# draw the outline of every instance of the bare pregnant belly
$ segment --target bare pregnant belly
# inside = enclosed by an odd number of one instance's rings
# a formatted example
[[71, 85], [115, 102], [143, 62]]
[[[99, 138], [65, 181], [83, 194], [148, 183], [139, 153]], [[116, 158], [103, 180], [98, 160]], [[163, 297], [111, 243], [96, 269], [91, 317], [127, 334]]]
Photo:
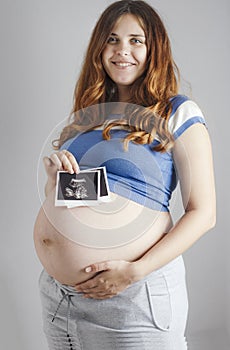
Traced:
[[133, 261], [138, 259], [162, 237], [172, 227], [172, 221], [169, 213], [163, 212], [156, 212], [152, 210], [118, 196], [114, 195], [112, 203], [105, 203], [97, 207], [79, 207], [70, 209], [54, 206], [54, 193], [51, 193], [44, 202], [38, 214], [34, 227], [34, 239], [36, 252], [43, 266], [50, 275], [63, 284], [74, 285], [92, 277], [84, 272], [84, 268], [90, 264], [101, 261], [122, 259], [128, 261]]

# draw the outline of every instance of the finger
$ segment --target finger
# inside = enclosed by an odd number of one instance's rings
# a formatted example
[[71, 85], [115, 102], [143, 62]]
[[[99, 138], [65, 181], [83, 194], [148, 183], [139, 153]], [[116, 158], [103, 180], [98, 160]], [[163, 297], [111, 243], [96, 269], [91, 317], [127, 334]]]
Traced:
[[105, 291], [109, 286], [109, 282], [102, 277], [95, 277], [95, 278], [89, 281], [85, 282], [81, 284], [76, 285], [75, 288], [76, 290], [84, 292], [92, 291], [93, 290], [94, 292]]
[[67, 157], [63, 151], [59, 152], [58, 152], [51, 154], [50, 158], [53, 163], [57, 168], [57, 170], [65, 170], [71, 173], [73, 173], [72, 165], [71, 164]]
[[50, 155], [50, 160], [52, 161], [53, 165], [54, 165], [56, 166], [58, 170], [62, 170], [62, 163], [57, 154], [55, 153], [54, 153]]
[[98, 285], [99, 284], [95, 281], [91, 281], [89, 283], [88, 281], [85, 283], [79, 284], [75, 286], [75, 289], [78, 291], [80, 291], [92, 289], [97, 287]]
[[108, 292], [109, 288], [108, 290], [108, 286], [104, 285], [98, 285], [98, 286], [90, 288], [86, 288], [80, 289], [81, 292], [86, 294], [91, 293], [95, 294], [99, 293], [103, 293]]
[[69, 157], [66, 152], [68, 151], [60, 151], [58, 155], [62, 164], [63, 169], [66, 171], [67, 171], [72, 174], [74, 173], [74, 170], [70, 160], [69, 161]]
[[75, 158], [72, 153], [66, 150], [63, 150], [63, 152], [66, 156], [70, 162], [75, 173], [78, 173], [80, 170], [79, 166]]
[[91, 266], [86, 267], [85, 270], [86, 273], [93, 272], [98, 272], [102, 271], [109, 270], [112, 268], [112, 262], [110, 261], [106, 261], [102, 262], [96, 263], [89, 265]]
[[105, 299], [109, 299], [117, 295], [115, 294], [110, 294], [106, 293], [108, 294], [103, 293], [97, 294], [87, 293], [89, 294], [86, 294], [82, 297], [85, 298], [89, 298], [101, 300]]
[[53, 164], [50, 158], [49, 157], [45, 157], [43, 158], [43, 162], [45, 166], [46, 167], [51, 167]]
[[113, 288], [105, 288], [107, 289], [103, 288], [105, 289], [92, 289], [83, 291], [84, 294], [86, 295], [97, 296], [112, 295], [116, 295], [118, 292]]
[[103, 292], [106, 290], [99, 288], [99, 286], [94, 286], [96, 287], [80, 288], [82, 289], [76, 288], [77, 290], [82, 292], [83, 293], [90, 293], [94, 292], [93, 293]]
[[59, 152], [59, 156], [65, 170], [70, 172], [72, 175], [75, 171], [75, 173], [78, 173], [80, 170], [79, 166], [73, 154], [66, 150], [61, 150], [63, 151]]

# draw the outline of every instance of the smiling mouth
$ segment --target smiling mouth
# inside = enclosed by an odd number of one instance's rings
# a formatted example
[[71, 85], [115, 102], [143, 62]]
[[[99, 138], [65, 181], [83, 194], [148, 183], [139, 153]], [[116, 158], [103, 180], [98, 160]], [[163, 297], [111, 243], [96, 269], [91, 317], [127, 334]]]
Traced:
[[112, 62], [113, 64], [119, 67], [129, 67], [134, 65], [134, 63], [126, 62]]

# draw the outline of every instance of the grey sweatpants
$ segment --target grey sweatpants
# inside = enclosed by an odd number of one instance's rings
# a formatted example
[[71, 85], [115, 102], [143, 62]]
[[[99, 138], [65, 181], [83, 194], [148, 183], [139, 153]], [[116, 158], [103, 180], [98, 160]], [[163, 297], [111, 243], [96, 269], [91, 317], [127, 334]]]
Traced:
[[72, 287], [60, 284], [43, 270], [40, 277], [39, 282], [43, 313], [44, 330], [51, 350], [172, 350], [186, 350], [187, 346], [184, 335], [186, 324], [188, 307], [184, 264], [181, 256], [175, 260], [130, 286], [124, 291], [110, 299], [100, 300], [82, 298], [83, 293], [78, 292]]

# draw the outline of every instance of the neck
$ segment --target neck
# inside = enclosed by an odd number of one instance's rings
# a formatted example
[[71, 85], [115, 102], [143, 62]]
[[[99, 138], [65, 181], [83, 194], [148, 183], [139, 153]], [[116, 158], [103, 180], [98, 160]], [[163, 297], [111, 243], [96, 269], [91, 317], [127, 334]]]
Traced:
[[130, 97], [129, 90], [129, 86], [119, 86], [118, 89], [119, 102], [128, 102]]

